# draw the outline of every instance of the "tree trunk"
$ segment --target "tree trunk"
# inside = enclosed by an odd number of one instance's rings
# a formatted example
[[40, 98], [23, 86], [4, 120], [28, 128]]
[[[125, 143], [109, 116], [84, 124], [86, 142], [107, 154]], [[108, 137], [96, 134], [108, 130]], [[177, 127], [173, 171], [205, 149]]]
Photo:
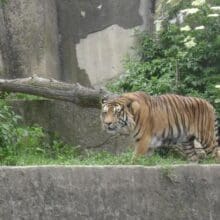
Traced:
[[0, 91], [5, 92], [16, 92], [30, 94], [43, 97], [60, 100], [72, 102], [81, 106], [86, 107], [100, 108], [100, 100], [102, 96], [109, 95], [109, 93], [103, 90], [99, 90], [82, 86], [79, 84], [72, 84], [58, 81], [53, 79], [49, 79], [43, 78], [37, 76], [33, 76], [33, 77], [13, 79], [0, 79]]

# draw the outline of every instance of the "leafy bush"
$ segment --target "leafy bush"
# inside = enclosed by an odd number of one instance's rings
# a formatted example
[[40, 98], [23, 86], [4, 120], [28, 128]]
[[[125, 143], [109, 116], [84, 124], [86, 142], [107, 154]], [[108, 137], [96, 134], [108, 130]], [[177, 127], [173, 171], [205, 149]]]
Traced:
[[[117, 82], [109, 84], [109, 88], [115, 92], [121, 92], [142, 90], [150, 94], [173, 93], [196, 96], [206, 98], [212, 103], [219, 97], [219, 92], [214, 86], [220, 82], [220, 17], [218, 8], [213, 9], [210, 5], [206, 3], [198, 5], [193, 9], [186, 9], [191, 3], [191, 1], [176, 1], [175, 7], [166, 3], [167, 16], [162, 20], [162, 29], [152, 34], [136, 32], [137, 44], [135, 48], [135, 55], [130, 56], [125, 59], [124, 65], [126, 72]], [[220, 104], [216, 103], [217, 110], [220, 112]], [[181, 13], [186, 14], [182, 23]], [[180, 13], [180, 9], [184, 10]], [[193, 3], [199, 2], [198, 0]]]
[[5, 101], [1, 100], [0, 103], [0, 160], [3, 159], [9, 155], [14, 151], [16, 150], [15, 147], [17, 140], [17, 128], [18, 120], [20, 117], [14, 113], [8, 105], [7, 105]]

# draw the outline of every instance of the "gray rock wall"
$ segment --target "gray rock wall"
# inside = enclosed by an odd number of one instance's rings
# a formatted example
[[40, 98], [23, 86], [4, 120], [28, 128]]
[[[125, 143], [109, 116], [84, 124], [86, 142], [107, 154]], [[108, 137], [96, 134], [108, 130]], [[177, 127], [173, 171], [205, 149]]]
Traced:
[[71, 82], [78, 82], [87, 86], [99, 84], [103, 83], [122, 72], [122, 60], [133, 44], [134, 40], [134, 28], [141, 28], [147, 30], [153, 30], [153, 21], [152, 0], [134, 0], [130, 1], [124, 0], [92, 0], [30, 0], [7, 0], [0, 8], [0, 77], [11, 78], [29, 76], [36, 74], [45, 77], [52, 77], [61, 80]]
[[1, 77], [7, 78], [26, 77], [35, 74], [46, 77], [50, 77], [59, 78], [60, 73], [60, 69], [58, 49], [58, 40], [57, 17], [56, 5], [54, 0], [7, 0], [0, 8], [0, 51], [1, 57], [0, 61]]
[[218, 220], [220, 215], [220, 191], [219, 187], [220, 183], [220, 165], [187, 165], [185, 166], [161, 167], [117, 166], [95, 167], [65, 166], [43, 167], [0, 167], [0, 218], [4, 220], [59, 220], [63, 219], [68, 220], [158, 220]]
[[58, 24], [61, 36], [60, 47], [60, 51], [62, 75], [62, 80], [84, 82], [84, 84], [98, 84], [114, 77], [122, 72], [122, 60], [129, 51], [134, 42], [134, 28], [142, 27], [144, 29], [151, 30], [153, 22], [151, 8], [152, 1], [146, 0], [134, 0], [130, 1], [124, 0], [112, 0], [74, 1], [61, 1], [57, 0], [58, 16]]

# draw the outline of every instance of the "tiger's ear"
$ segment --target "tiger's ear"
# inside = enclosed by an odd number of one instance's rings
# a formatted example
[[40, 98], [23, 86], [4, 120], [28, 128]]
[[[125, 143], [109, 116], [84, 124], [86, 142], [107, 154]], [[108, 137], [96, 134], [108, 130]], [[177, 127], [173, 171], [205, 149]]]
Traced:
[[133, 114], [134, 113], [132, 107], [133, 100], [132, 102], [132, 100], [128, 100], [126, 104], [126, 106], [129, 112]]
[[132, 104], [132, 101], [130, 99], [126, 104], [127, 108], [130, 109]]
[[133, 114], [135, 114], [139, 111], [140, 107], [140, 105], [137, 101], [133, 101], [132, 103], [131, 101], [130, 108]]
[[113, 100], [119, 97], [119, 95], [117, 94], [105, 94], [107, 95], [103, 95], [101, 98], [101, 104], [105, 104], [106, 103], [110, 100]]
[[103, 96], [101, 99], [101, 104], [105, 104], [108, 100], [108, 97], [107, 96]]

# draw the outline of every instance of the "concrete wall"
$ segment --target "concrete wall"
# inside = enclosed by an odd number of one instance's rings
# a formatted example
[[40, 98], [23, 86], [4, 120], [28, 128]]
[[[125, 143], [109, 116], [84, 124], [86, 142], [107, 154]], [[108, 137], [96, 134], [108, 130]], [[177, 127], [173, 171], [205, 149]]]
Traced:
[[77, 167], [73, 166], [65, 167], [60, 166], [48, 167], [0, 167], [0, 218], [6, 220], [59, 220], [63, 219], [68, 220], [158, 220], [219, 220], [220, 212], [219, 206], [220, 202], [220, 178], [219, 165], [209, 165], [205, 166], [193, 165], [185, 166], [161, 167], [117, 166], [95, 167]]
[[102, 83], [122, 72], [122, 60], [133, 44], [134, 38], [133, 36], [134, 28], [141, 28], [147, 30], [153, 30], [153, 21], [152, 0], [133, 0], [128, 2], [127, 0], [82, 0], [9, 0], [0, 7], [0, 77], [11, 78], [29, 76], [35, 74], [47, 77], [52, 77], [60, 80], [72, 82], [77, 82], [88, 86]]

